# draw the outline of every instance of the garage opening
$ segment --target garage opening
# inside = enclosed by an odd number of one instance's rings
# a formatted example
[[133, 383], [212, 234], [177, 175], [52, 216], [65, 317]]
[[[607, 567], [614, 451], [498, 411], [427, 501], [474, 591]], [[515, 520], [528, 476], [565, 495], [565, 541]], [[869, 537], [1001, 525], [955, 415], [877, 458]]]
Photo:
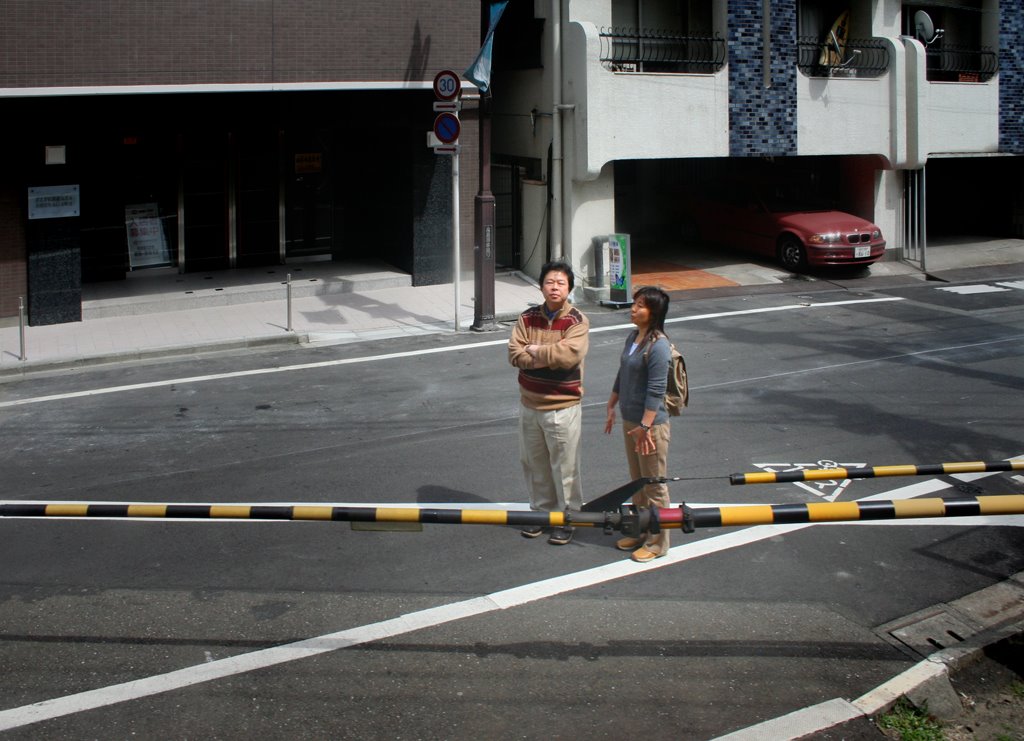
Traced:
[[986, 239], [1024, 238], [1024, 160], [1016, 156], [954, 157], [933, 157], [926, 164], [927, 193], [926, 202], [926, 225], [929, 242], [937, 241], [945, 243]]

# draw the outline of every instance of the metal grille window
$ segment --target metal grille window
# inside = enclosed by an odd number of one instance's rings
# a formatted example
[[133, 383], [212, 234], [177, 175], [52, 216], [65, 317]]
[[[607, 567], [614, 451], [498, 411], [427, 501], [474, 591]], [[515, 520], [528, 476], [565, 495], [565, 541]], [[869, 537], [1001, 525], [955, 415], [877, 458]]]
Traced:
[[879, 77], [887, 71], [890, 61], [888, 47], [883, 40], [875, 38], [849, 40], [841, 47], [837, 48], [831, 43], [823, 41], [817, 37], [801, 37], [798, 41], [798, 67], [805, 74], [812, 77], [859, 77], [868, 78]]
[[904, 36], [916, 38], [926, 48], [927, 80], [935, 82], [985, 83], [998, 73], [998, 55], [991, 49], [998, 44], [991, 28], [986, 32], [985, 14], [995, 12], [999, 4], [993, 0], [927, 0], [925, 5], [906, 4], [901, 7]]
[[648, 29], [614, 28], [600, 30], [601, 48], [601, 62], [608, 69], [619, 72], [648, 72], [704, 74], [717, 72], [724, 66], [726, 55], [726, 41], [720, 37], [690, 36]]
[[927, 80], [932, 81], [977, 82], [987, 82], [998, 72], [998, 59], [996, 53], [987, 48], [976, 48], [942, 43], [927, 47], [926, 55], [927, 63]]

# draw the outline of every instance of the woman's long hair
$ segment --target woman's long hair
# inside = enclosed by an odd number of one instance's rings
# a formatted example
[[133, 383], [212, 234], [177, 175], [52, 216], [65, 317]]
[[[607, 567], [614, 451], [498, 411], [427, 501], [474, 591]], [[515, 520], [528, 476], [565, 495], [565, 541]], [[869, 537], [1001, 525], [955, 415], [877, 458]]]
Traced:
[[667, 336], [664, 329], [665, 322], [669, 306], [669, 296], [662, 289], [652, 286], [645, 286], [635, 291], [633, 298], [634, 302], [641, 301], [648, 310], [650, 317], [650, 323], [648, 336], [652, 338], [659, 334]]

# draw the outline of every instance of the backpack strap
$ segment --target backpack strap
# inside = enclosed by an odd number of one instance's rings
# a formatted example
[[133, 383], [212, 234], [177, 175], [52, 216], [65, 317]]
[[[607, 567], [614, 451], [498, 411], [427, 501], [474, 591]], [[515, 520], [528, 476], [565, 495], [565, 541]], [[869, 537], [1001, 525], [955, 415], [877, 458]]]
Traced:
[[654, 345], [660, 337], [664, 337], [667, 341], [668, 339], [667, 335], [655, 329], [654, 331], [650, 332], [645, 340], [646, 349], [644, 351], [645, 362], [648, 359], [650, 352]]

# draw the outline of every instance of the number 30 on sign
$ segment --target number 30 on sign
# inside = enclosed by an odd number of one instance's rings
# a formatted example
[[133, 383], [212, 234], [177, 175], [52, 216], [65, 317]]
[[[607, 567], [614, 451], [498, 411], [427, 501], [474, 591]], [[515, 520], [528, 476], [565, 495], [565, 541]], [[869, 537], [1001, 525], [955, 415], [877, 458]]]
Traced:
[[453, 100], [458, 96], [461, 90], [461, 81], [458, 75], [454, 72], [450, 70], [443, 70], [434, 77], [433, 87], [436, 97], [440, 100], [448, 101]]

